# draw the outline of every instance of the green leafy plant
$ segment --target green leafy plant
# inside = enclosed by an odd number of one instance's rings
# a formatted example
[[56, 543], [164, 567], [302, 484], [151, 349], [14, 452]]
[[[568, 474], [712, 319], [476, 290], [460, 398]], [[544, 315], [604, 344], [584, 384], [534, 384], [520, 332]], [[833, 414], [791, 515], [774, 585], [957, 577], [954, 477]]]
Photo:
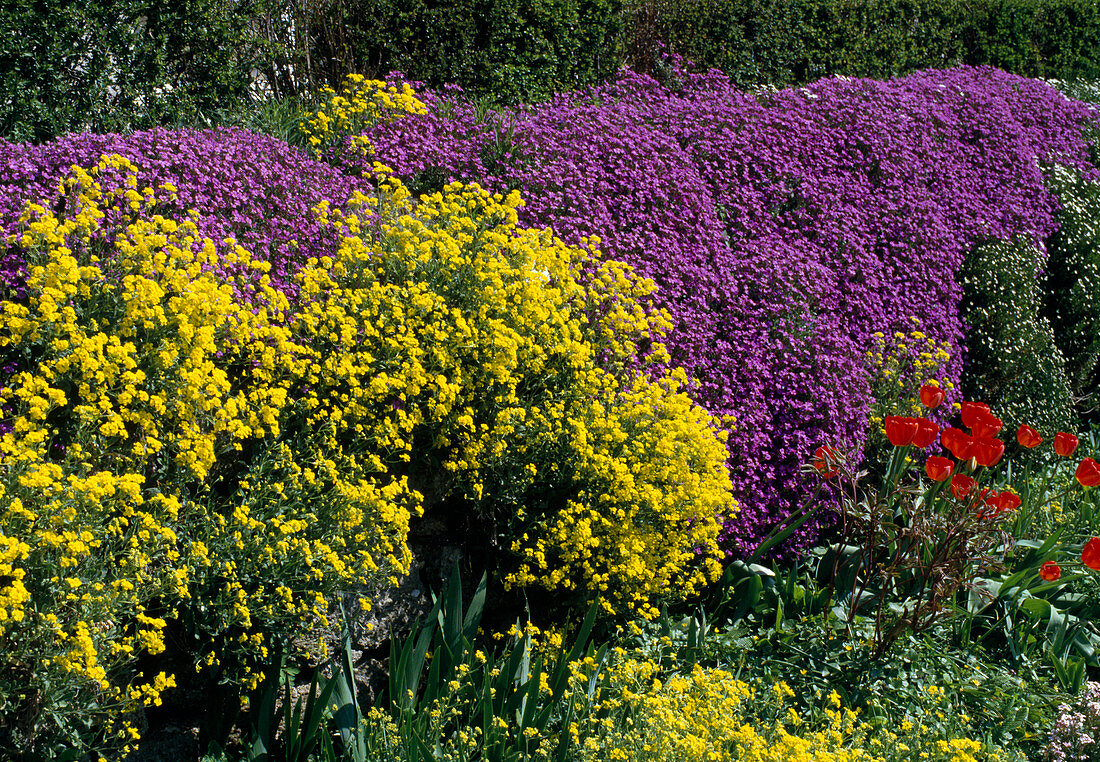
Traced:
[[[572, 647], [558, 651], [549, 638], [538, 645], [538, 628], [530, 624], [513, 626], [500, 653], [478, 647], [475, 640], [485, 604], [487, 581], [483, 576], [468, 605], [464, 606], [461, 578], [456, 567], [443, 595], [437, 597], [423, 625], [402, 643], [392, 640], [388, 687], [376, 708], [389, 714], [393, 735], [380, 732], [371, 735], [366, 744], [371, 754], [393, 753], [396, 747], [409, 762], [437, 759], [441, 753], [461, 756], [469, 754], [499, 761], [528, 759], [537, 752], [546, 759], [565, 760], [570, 742], [569, 735], [554, 731], [563, 718], [567, 725], [569, 711], [563, 699], [571, 677], [571, 664], [584, 659], [602, 660], [607, 646], [596, 649], [589, 641], [599, 608], [593, 604], [574, 636]], [[387, 725], [376, 712], [369, 717], [380, 729]]]
[[269, 662], [264, 681], [252, 694], [248, 705], [253, 706], [250, 738], [243, 758], [249, 762], [303, 762], [307, 760], [367, 762], [368, 756], [364, 717], [358, 701], [350, 634], [345, 613], [341, 603], [342, 646], [328, 662], [329, 677], [324, 675], [320, 666], [313, 668], [307, 696], [295, 698], [292, 690], [297, 670], [288, 666], [286, 649], [278, 649]]
[[1075, 692], [1081, 689], [1089, 668], [1100, 667], [1100, 631], [1093, 623], [1100, 614], [1099, 587], [1094, 574], [1086, 567], [1071, 571], [1080, 561], [1087, 540], [1100, 533], [1100, 507], [1095, 489], [1081, 490], [1074, 477], [1072, 463], [1061, 458], [1006, 468], [1006, 476], [1023, 502], [1006, 528], [1014, 536], [1014, 547], [1005, 570], [981, 579], [963, 604], [965, 613], [957, 625], [962, 637], [979, 645], [993, 641], [1005, 648], [1014, 662], [1037, 658], [1047, 658], [1061, 686]]

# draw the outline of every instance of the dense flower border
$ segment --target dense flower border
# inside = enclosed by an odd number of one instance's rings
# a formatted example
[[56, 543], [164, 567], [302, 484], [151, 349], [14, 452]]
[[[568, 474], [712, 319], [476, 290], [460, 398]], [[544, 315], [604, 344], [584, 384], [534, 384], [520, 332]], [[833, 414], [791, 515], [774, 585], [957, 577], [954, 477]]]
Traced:
[[[703, 405], [738, 419], [730, 440], [732, 470], [743, 512], [727, 527], [728, 548], [745, 551], [798, 502], [804, 456], [824, 440], [854, 446], [864, 441], [872, 394], [862, 357], [876, 334], [910, 330], [912, 316], [935, 342], [952, 346], [951, 360], [927, 376], [957, 380], [965, 358], [956, 272], [968, 251], [979, 242], [1023, 236], [1040, 240], [1052, 231], [1056, 201], [1044, 185], [1040, 164], [1054, 161], [1089, 170], [1082, 128], [1096, 119], [1083, 104], [1069, 101], [1048, 85], [988, 68], [925, 72], [888, 82], [834, 78], [796, 89], [740, 93], [720, 73], [697, 74], [675, 66], [665, 83], [628, 71], [612, 82], [581, 94], [563, 95], [545, 106], [485, 115], [452, 91], [423, 96], [429, 113], [377, 126], [366, 133], [379, 156], [417, 187], [449, 178], [475, 180], [495, 189], [519, 188], [531, 198], [521, 217], [525, 224], [550, 226], [568, 241], [599, 232], [606, 255], [631, 263], [660, 286], [659, 299], [674, 317], [669, 352], [693, 376]], [[809, 543], [814, 529], [806, 527], [799, 544]]]

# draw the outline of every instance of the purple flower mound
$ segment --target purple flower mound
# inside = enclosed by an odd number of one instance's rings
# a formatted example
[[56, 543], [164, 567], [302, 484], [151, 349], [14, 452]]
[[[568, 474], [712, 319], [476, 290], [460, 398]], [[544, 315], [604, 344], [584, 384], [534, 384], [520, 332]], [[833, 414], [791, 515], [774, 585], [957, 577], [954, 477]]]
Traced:
[[[801, 470], [818, 444], [844, 445], [857, 454], [865, 435], [870, 391], [864, 358], [874, 332], [908, 331], [915, 315], [925, 333], [956, 348], [943, 377], [957, 382], [966, 351], [954, 275], [968, 250], [983, 241], [1021, 235], [1044, 237], [1052, 231], [1056, 201], [1044, 186], [1040, 164], [1054, 161], [1089, 169], [1083, 130], [1091, 112], [1046, 85], [987, 68], [927, 72], [888, 82], [828, 79], [804, 88], [746, 94], [716, 72], [697, 74], [680, 69], [671, 89], [635, 72], [580, 95], [561, 96], [547, 105], [481, 117], [453, 91], [426, 96], [430, 113], [378, 126], [368, 133], [380, 159], [416, 187], [432, 177], [477, 181], [491, 189], [520, 188], [526, 200], [522, 223], [550, 227], [567, 241], [598, 233], [606, 256], [627, 261], [660, 285], [659, 299], [676, 321], [667, 343], [674, 359], [698, 380], [698, 399], [714, 412], [736, 416], [729, 457], [742, 512], [727, 526], [727, 548], [743, 554], [810, 492]], [[792, 547], [805, 547], [815, 539], [816, 528], [807, 526]]]
[[[103, 154], [118, 154], [130, 160], [139, 169], [139, 184], [155, 188], [167, 182], [178, 189], [178, 209], [199, 211], [199, 231], [217, 241], [230, 237], [272, 264], [271, 280], [285, 287], [303, 259], [333, 251], [333, 243], [318, 225], [312, 208], [323, 200], [342, 205], [356, 188], [365, 189], [364, 181], [348, 177], [275, 138], [236, 129], [198, 130], [154, 130], [126, 135], [71, 134], [39, 146], [0, 142], [0, 239], [13, 231], [26, 202], [58, 198], [58, 182], [73, 164], [88, 168], [95, 165]], [[17, 251], [11, 251], [0, 265], [0, 279], [9, 284], [17, 281], [23, 264]]]

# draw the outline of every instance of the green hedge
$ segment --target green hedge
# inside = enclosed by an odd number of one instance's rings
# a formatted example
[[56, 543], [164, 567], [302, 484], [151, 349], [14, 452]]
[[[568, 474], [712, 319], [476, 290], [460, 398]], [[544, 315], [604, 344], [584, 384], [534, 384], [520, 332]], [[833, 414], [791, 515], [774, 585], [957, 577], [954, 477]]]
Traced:
[[337, 84], [352, 71], [378, 77], [395, 69], [435, 87], [450, 82], [497, 102], [540, 101], [556, 92], [594, 84], [612, 74], [623, 62], [652, 71], [663, 39], [668, 49], [706, 67], [722, 68], [738, 85], [794, 85], [832, 74], [884, 78], [926, 68], [990, 64], [1027, 77], [1100, 79], [1100, 5], [1093, 0], [759, 0], [277, 0], [181, 0], [172, 4], [130, 0], [38, 0], [0, 4], [0, 138], [41, 141], [73, 130], [115, 131], [224, 118], [242, 109], [256, 75], [276, 97], [309, 94], [321, 83]]
[[632, 0], [629, 57], [644, 69], [655, 54], [650, 41], [662, 38], [670, 50], [705, 68], [720, 68], [741, 86], [765, 83], [781, 86], [798, 84], [832, 74], [882, 79], [921, 69], [960, 65], [992, 65], [1023, 76], [1055, 79], [1100, 78], [1100, 3], [1088, 0], [871, 0]]
[[172, 3], [151, 3], [140, 0], [39, 0], [0, 4], [0, 138], [41, 141], [73, 130], [120, 131], [194, 119], [196, 114], [231, 107], [247, 95], [253, 67], [262, 66], [274, 57], [270, 44], [253, 33], [255, 14], [264, 1], [248, 4], [227, 0], [178, 0]]
[[536, 101], [545, 99], [555, 92], [591, 85], [612, 74], [621, 63], [618, 51], [622, 25], [622, 0], [341, 0], [322, 17], [313, 18], [319, 60], [342, 60], [344, 69], [378, 77], [399, 69], [413, 79], [435, 85], [453, 83], [504, 102]]

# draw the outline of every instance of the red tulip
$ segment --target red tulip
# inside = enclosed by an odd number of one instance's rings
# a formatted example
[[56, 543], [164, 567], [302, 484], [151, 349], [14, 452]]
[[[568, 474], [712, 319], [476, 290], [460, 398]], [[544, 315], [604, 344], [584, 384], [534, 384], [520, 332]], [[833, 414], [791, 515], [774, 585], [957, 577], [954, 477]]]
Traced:
[[974, 439], [957, 428], [951, 427], [944, 430], [941, 436], [941, 441], [944, 447], [950, 451], [954, 457], [960, 460], [967, 460], [970, 456], [970, 451], [974, 443]]
[[949, 459], [938, 456], [930, 456], [926, 462], [926, 472], [929, 478], [934, 481], [941, 482], [945, 481], [953, 473], [954, 465]]
[[918, 429], [918, 423], [919, 419], [894, 416], [888, 416], [885, 420], [885, 428], [886, 434], [891, 444], [896, 447], [901, 447], [911, 445]]
[[1092, 457], [1086, 457], [1080, 463], [1076, 471], [1075, 476], [1078, 482], [1085, 487], [1094, 487], [1100, 484], [1100, 465]]
[[952, 479], [950, 487], [953, 495], [959, 500], [963, 500], [973, 492], [977, 486], [977, 482], [971, 477], [957, 473]]
[[1055, 581], [1059, 579], [1061, 575], [1061, 570], [1059, 565], [1053, 561], [1045, 561], [1042, 565], [1039, 571], [1039, 576], [1046, 581]]
[[812, 465], [824, 478], [831, 478], [837, 475], [839, 471], [839, 454], [834, 448], [824, 445], [817, 448], [814, 454]]
[[943, 402], [944, 398], [944, 391], [938, 387], [929, 384], [921, 387], [920, 392], [920, 401], [926, 407], [931, 409], [935, 408]]
[[1081, 559], [1083, 564], [1093, 570], [1100, 570], [1100, 537], [1094, 537], [1085, 543], [1082, 552]]
[[[988, 490], [988, 494], [983, 493], [985, 504], [994, 509], [990, 515], [996, 516], [1008, 511], [1015, 510], [1021, 503], [1019, 496], [1006, 490], [1006, 491], [999, 493]], [[979, 518], [983, 518], [981, 512], [979, 512]]]
[[913, 445], [919, 448], [925, 448], [935, 442], [940, 429], [938, 424], [927, 419], [921, 418], [917, 418], [917, 430], [913, 439]]
[[1076, 449], [1079, 443], [1078, 438], [1074, 435], [1063, 432], [1059, 432], [1054, 436], [1053, 447], [1057, 455], [1064, 457], [1069, 457]]
[[978, 465], [989, 467], [996, 465], [1004, 454], [1005, 448], [1004, 443], [1000, 440], [992, 438], [982, 437], [974, 440], [970, 453], [975, 459]]
[[973, 424], [971, 425], [972, 431], [972, 435], [976, 438], [989, 438], [996, 437], [1001, 430], [1003, 422], [991, 414], [982, 411], [975, 415]]
[[1025, 447], [1030, 450], [1033, 447], [1037, 447], [1043, 442], [1043, 438], [1039, 436], [1039, 432], [1032, 428], [1026, 424], [1022, 424], [1016, 431], [1016, 441], [1019, 442], [1021, 447]]
[[1004, 491], [999, 494], [996, 506], [999, 512], [1005, 512], [1015, 510], [1021, 505], [1021, 498], [1015, 493]]
[[972, 428], [977, 417], [982, 412], [990, 415], [990, 410], [989, 406], [983, 403], [973, 402], [963, 402], [961, 405], [961, 416], [963, 424], [968, 428]]

